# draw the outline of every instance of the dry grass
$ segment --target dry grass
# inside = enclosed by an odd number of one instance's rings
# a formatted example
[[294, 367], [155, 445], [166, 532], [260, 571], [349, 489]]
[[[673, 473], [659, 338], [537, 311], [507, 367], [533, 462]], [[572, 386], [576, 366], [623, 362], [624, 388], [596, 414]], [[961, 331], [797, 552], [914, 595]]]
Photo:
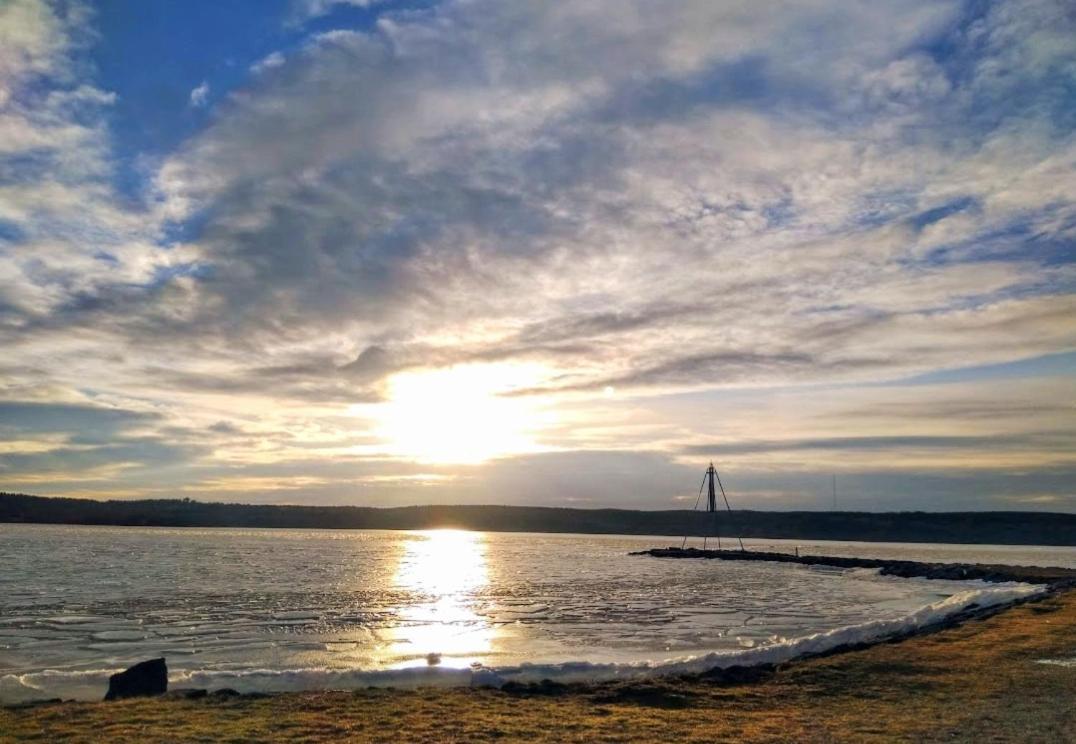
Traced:
[[341, 741], [577, 741], [584, 742], [665, 741], [687, 742], [758, 741], [788, 742], [877, 741], [1076, 742], [1076, 668], [1034, 663], [1040, 658], [1076, 657], [1076, 590], [925, 636], [790, 665], [760, 682], [730, 686], [700, 680], [665, 680], [646, 684], [575, 687], [551, 694], [523, 694], [483, 689], [314, 692], [255, 698], [184, 700], [139, 700], [110, 703], [63, 703], [22, 710], [0, 710], [0, 741], [152, 741], [156, 742]]

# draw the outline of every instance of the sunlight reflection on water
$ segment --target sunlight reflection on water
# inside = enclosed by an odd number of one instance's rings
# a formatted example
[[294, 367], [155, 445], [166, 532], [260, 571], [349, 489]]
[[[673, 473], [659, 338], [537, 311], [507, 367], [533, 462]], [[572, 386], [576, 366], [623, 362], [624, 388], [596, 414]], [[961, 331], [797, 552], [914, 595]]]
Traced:
[[476, 593], [486, 588], [489, 582], [485, 534], [456, 530], [431, 530], [411, 533], [404, 544], [395, 578], [396, 588], [421, 596], [424, 601], [401, 608], [401, 624], [387, 630], [386, 638], [389, 642], [384, 661], [390, 667], [411, 666], [416, 658], [424, 658], [431, 653], [439, 653], [438, 662], [448, 666], [460, 667], [479, 662], [481, 657], [491, 651], [496, 626], [476, 612]]

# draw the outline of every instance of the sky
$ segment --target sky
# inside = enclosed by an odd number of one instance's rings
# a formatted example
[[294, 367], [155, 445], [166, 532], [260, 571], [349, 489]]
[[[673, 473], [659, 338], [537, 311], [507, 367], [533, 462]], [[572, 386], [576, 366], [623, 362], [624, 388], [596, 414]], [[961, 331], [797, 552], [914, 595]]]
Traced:
[[0, 1], [0, 490], [48, 495], [317, 504], [499, 503], [589, 507], [691, 508], [711, 459], [738, 509], [1076, 510], [1076, 11], [1068, 0], [964, 1], [935, 0], [760, 2], [605, 0], [541, 3], [482, 0]]

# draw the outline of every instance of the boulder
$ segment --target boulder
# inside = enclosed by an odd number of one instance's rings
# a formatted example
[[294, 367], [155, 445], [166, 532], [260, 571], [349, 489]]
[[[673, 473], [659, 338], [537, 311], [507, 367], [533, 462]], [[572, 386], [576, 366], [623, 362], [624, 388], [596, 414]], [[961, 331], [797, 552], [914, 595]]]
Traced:
[[109, 689], [105, 696], [105, 701], [134, 697], [139, 697], [161, 695], [167, 691], [167, 668], [164, 657], [138, 663], [122, 672], [112, 675], [109, 680]]

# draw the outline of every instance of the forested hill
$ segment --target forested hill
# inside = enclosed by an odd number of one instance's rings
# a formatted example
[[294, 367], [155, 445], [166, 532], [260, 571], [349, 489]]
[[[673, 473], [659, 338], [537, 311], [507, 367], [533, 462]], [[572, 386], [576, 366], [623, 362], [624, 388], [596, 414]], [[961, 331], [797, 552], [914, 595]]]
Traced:
[[[0, 493], [0, 522], [189, 527], [239, 527], [365, 529], [418, 529], [451, 527], [491, 531], [592, 533], [597, 534], [702, 535], [713, 522], [700, 512], [498, 506], [426, 506], [393, 508], [249, 505], [177, 500], [99, 501]], [[1076, 546], [1076, 514], [1031, 512], [769, 512], [740, 510], [717, 515], [720, 535], [778, 539], [1055, 545]]]

